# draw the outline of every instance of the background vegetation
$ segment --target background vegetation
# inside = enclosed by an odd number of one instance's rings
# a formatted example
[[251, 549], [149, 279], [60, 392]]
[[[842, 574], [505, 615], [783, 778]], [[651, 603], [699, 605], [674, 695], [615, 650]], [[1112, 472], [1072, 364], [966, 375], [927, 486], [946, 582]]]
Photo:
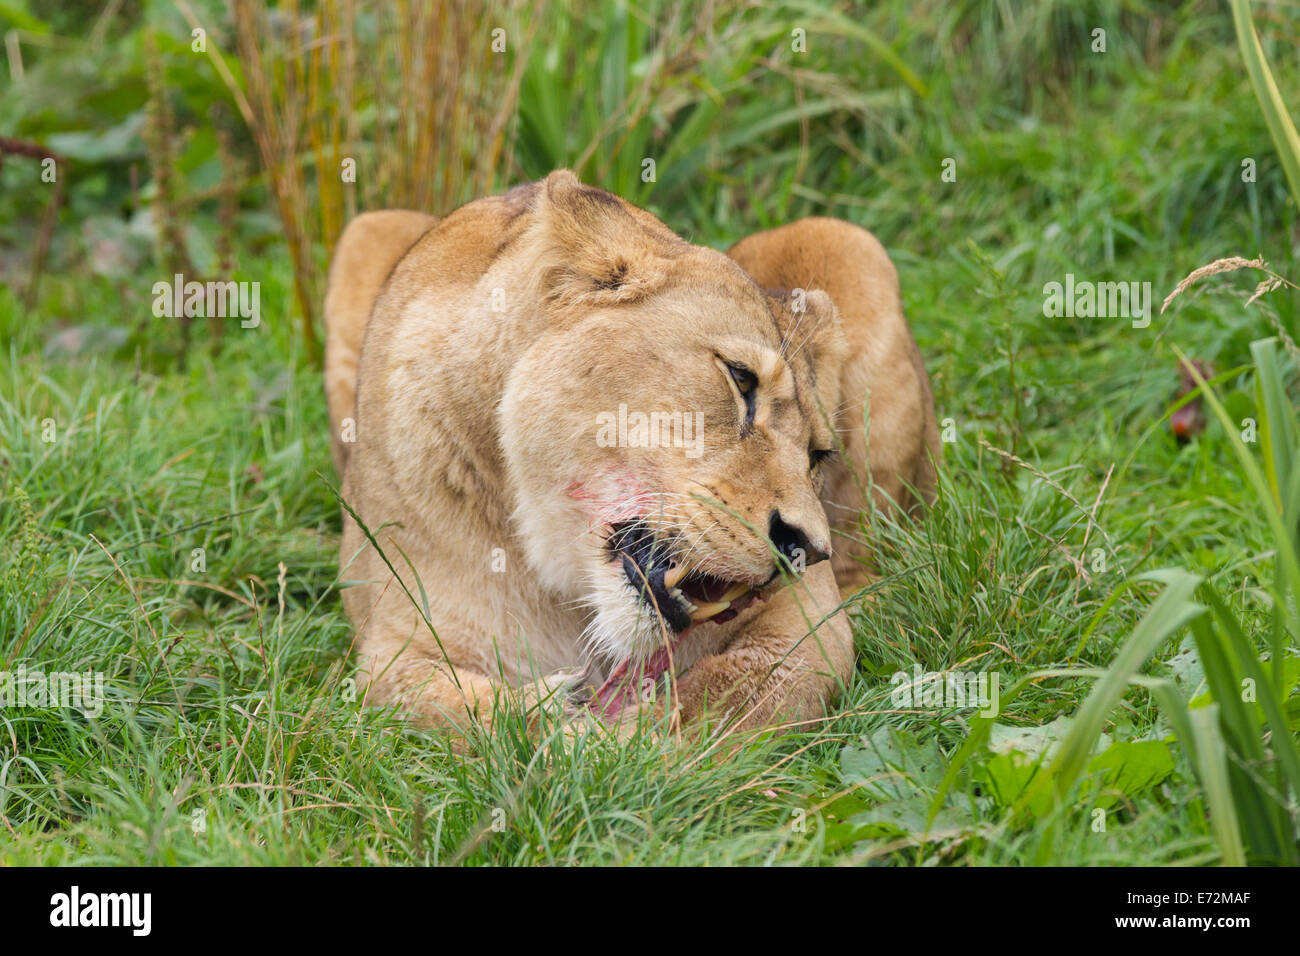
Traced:
[[[415, 4], [0, 0], [9, 69], [0, 96], [0, 137], [58, 155], [58, 183], [43, 182], [39, 157], [9, 153], [0, 166], [0, 502], [0, 670], [104, 671], [109, 701], [98, 718], [65, 709], [0, 708], [0, 861], [75, 863], [1138, 863], [1295, 862], [1296, 572], [1295, 289], [1283, 285], [1245, 306], [1263, 275], [1252, 269], [1208, 275], [1142, 330], [1121, 319], [1043, 317], [1043, 284], [1065, 278], [1151, 282], [1157, 302], [1194, 268], [1228, 255], [1261, 256], [1276, 275], [1297, 277], [1297, 207], [1228, 8], [1212, 2], [997, 3], [992, 0], [758, 3]], [[731, 750], [653, 741], [532, 744], [507, 733], [460, 758], [443, 738], [407, 731], [386, 714], [358, 710], [336, 582], [338, 518], [317, 352], [321, 279], [332, 239], [353, 211], [392, 204], [438, 211], [563, 165], [650, 208], [690, 240], [721, 247], [754, 230], [810, 214], [841, 216], [874, 230], [894, 257], [943, 420], [952, 419], [939, 503], [920, 528], [863, 517], [882, 541], [883, 582], [854, 619], [861, 663], [845, 701], [829, 720]], [[262, 326], [155, 318], [152, 285], [175, 274], [261, 283]], [[912, 668], [999, 672], [1004, 708], [987, 722], [966, 709], [894, 707], [890, 676]], [[1279, 0], [1249, 10], [1284, 104], [1298, 93], [1296, 4]], [[1218, 395], [1204, 432], [1183, 448], [1168, 433], [1183, 354], [1213, 365]], [[1240, 441], [1246, 417], [1264, 429], [1254, 444]]]

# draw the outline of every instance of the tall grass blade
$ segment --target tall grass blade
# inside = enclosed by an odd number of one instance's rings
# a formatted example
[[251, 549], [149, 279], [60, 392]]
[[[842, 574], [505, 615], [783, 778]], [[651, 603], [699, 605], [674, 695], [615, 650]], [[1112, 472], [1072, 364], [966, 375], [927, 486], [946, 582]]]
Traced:
[[1191, 711], [1191, 726], [1197, 741], [1198, 765], [1210, 810], [1210, 818], [1220, 849], [1222, 863], [1227, 866], [1245, 866], [1246, 856], [1241, 839], [1235, 805], [1228, 779], [1228, 764], [1226, 750], [1219, 726], [1217, 705]]
[[1300, 207], [1300, 136], [1291, 120], [1251, 21], [1248, 0], [1229, 0], [1240, 48], [1244, 62], [1296, 203]]

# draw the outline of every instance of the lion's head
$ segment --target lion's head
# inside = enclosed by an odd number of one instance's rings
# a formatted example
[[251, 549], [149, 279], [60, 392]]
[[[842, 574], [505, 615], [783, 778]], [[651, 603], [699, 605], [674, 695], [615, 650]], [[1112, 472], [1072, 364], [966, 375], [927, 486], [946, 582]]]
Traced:
[[591, 647], [614, 658], [643, 657], [699, 621], [724, 622], [792, 573], [828, 556], [832, 540], [820, 496], [823, 465], [838, 446], [832, 430], [844, 344], [835, 307], [826, 293], [813, 290], [762, 291], [729, 257], [678, 238], [653, 216], [562, 171], [542, 182], [530, 199], [535, 220], [525, 246], [535, 258], [536, 306], [546, 312], [545, 329], [510, 373], [499, 413], [504, 454], [516, 503], [515, 521], [533, 569], [559, 598], [592, 608]]

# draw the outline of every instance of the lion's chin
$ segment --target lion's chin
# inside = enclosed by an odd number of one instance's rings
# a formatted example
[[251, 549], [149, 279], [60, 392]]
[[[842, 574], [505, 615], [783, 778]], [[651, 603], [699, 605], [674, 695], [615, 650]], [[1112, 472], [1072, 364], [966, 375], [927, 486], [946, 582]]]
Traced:
[[630, 703], [642, 697], [645, 686], [656, 684], [665, 673], [674, 667], [674, 659], [683, 640], [695, 627], [726, 623], [758, 600], [765, 600], [769, 594], [746, 586], [741, 592], [703, 608], [704, 614], [697, 621], [688, 615], [684, 627], [677, 629], [638, 596], [627, 600], [626, 588], [622, 588], [622, 599], [611, 605], [600, 604], [590, 633], [592, 649], [614, 663], [608, 678], [591, 699], [590, 706], [599, 716], [614, 717]]

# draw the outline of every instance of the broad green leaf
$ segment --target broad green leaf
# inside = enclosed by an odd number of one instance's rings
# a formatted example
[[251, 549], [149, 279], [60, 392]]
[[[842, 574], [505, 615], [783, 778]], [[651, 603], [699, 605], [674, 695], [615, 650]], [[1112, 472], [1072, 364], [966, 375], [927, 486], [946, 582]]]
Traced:
[[846, 783], [856, 783], [877, 799], [888, 800], [909, 798], [919, 791], [931, 791], [939, 784], [947, 764], [940, 751], [937, 741], [931, 737], [921, 743], [911, 735], [886, 725], [864, 740], [860, 747], [846, 746], [841, 753], [840, 764], [842, 777]]
[[1085, 778], [1081, 786], [1081, 793], [1096, 792], [1093, 805], [1107, 809], [1119, 802], [1121, 797], [1129, 799], [1152, 789], [1170, 776], [1176, 767], [1169, 745], [1159, 740], [1118, 741], [1089, 761]]

